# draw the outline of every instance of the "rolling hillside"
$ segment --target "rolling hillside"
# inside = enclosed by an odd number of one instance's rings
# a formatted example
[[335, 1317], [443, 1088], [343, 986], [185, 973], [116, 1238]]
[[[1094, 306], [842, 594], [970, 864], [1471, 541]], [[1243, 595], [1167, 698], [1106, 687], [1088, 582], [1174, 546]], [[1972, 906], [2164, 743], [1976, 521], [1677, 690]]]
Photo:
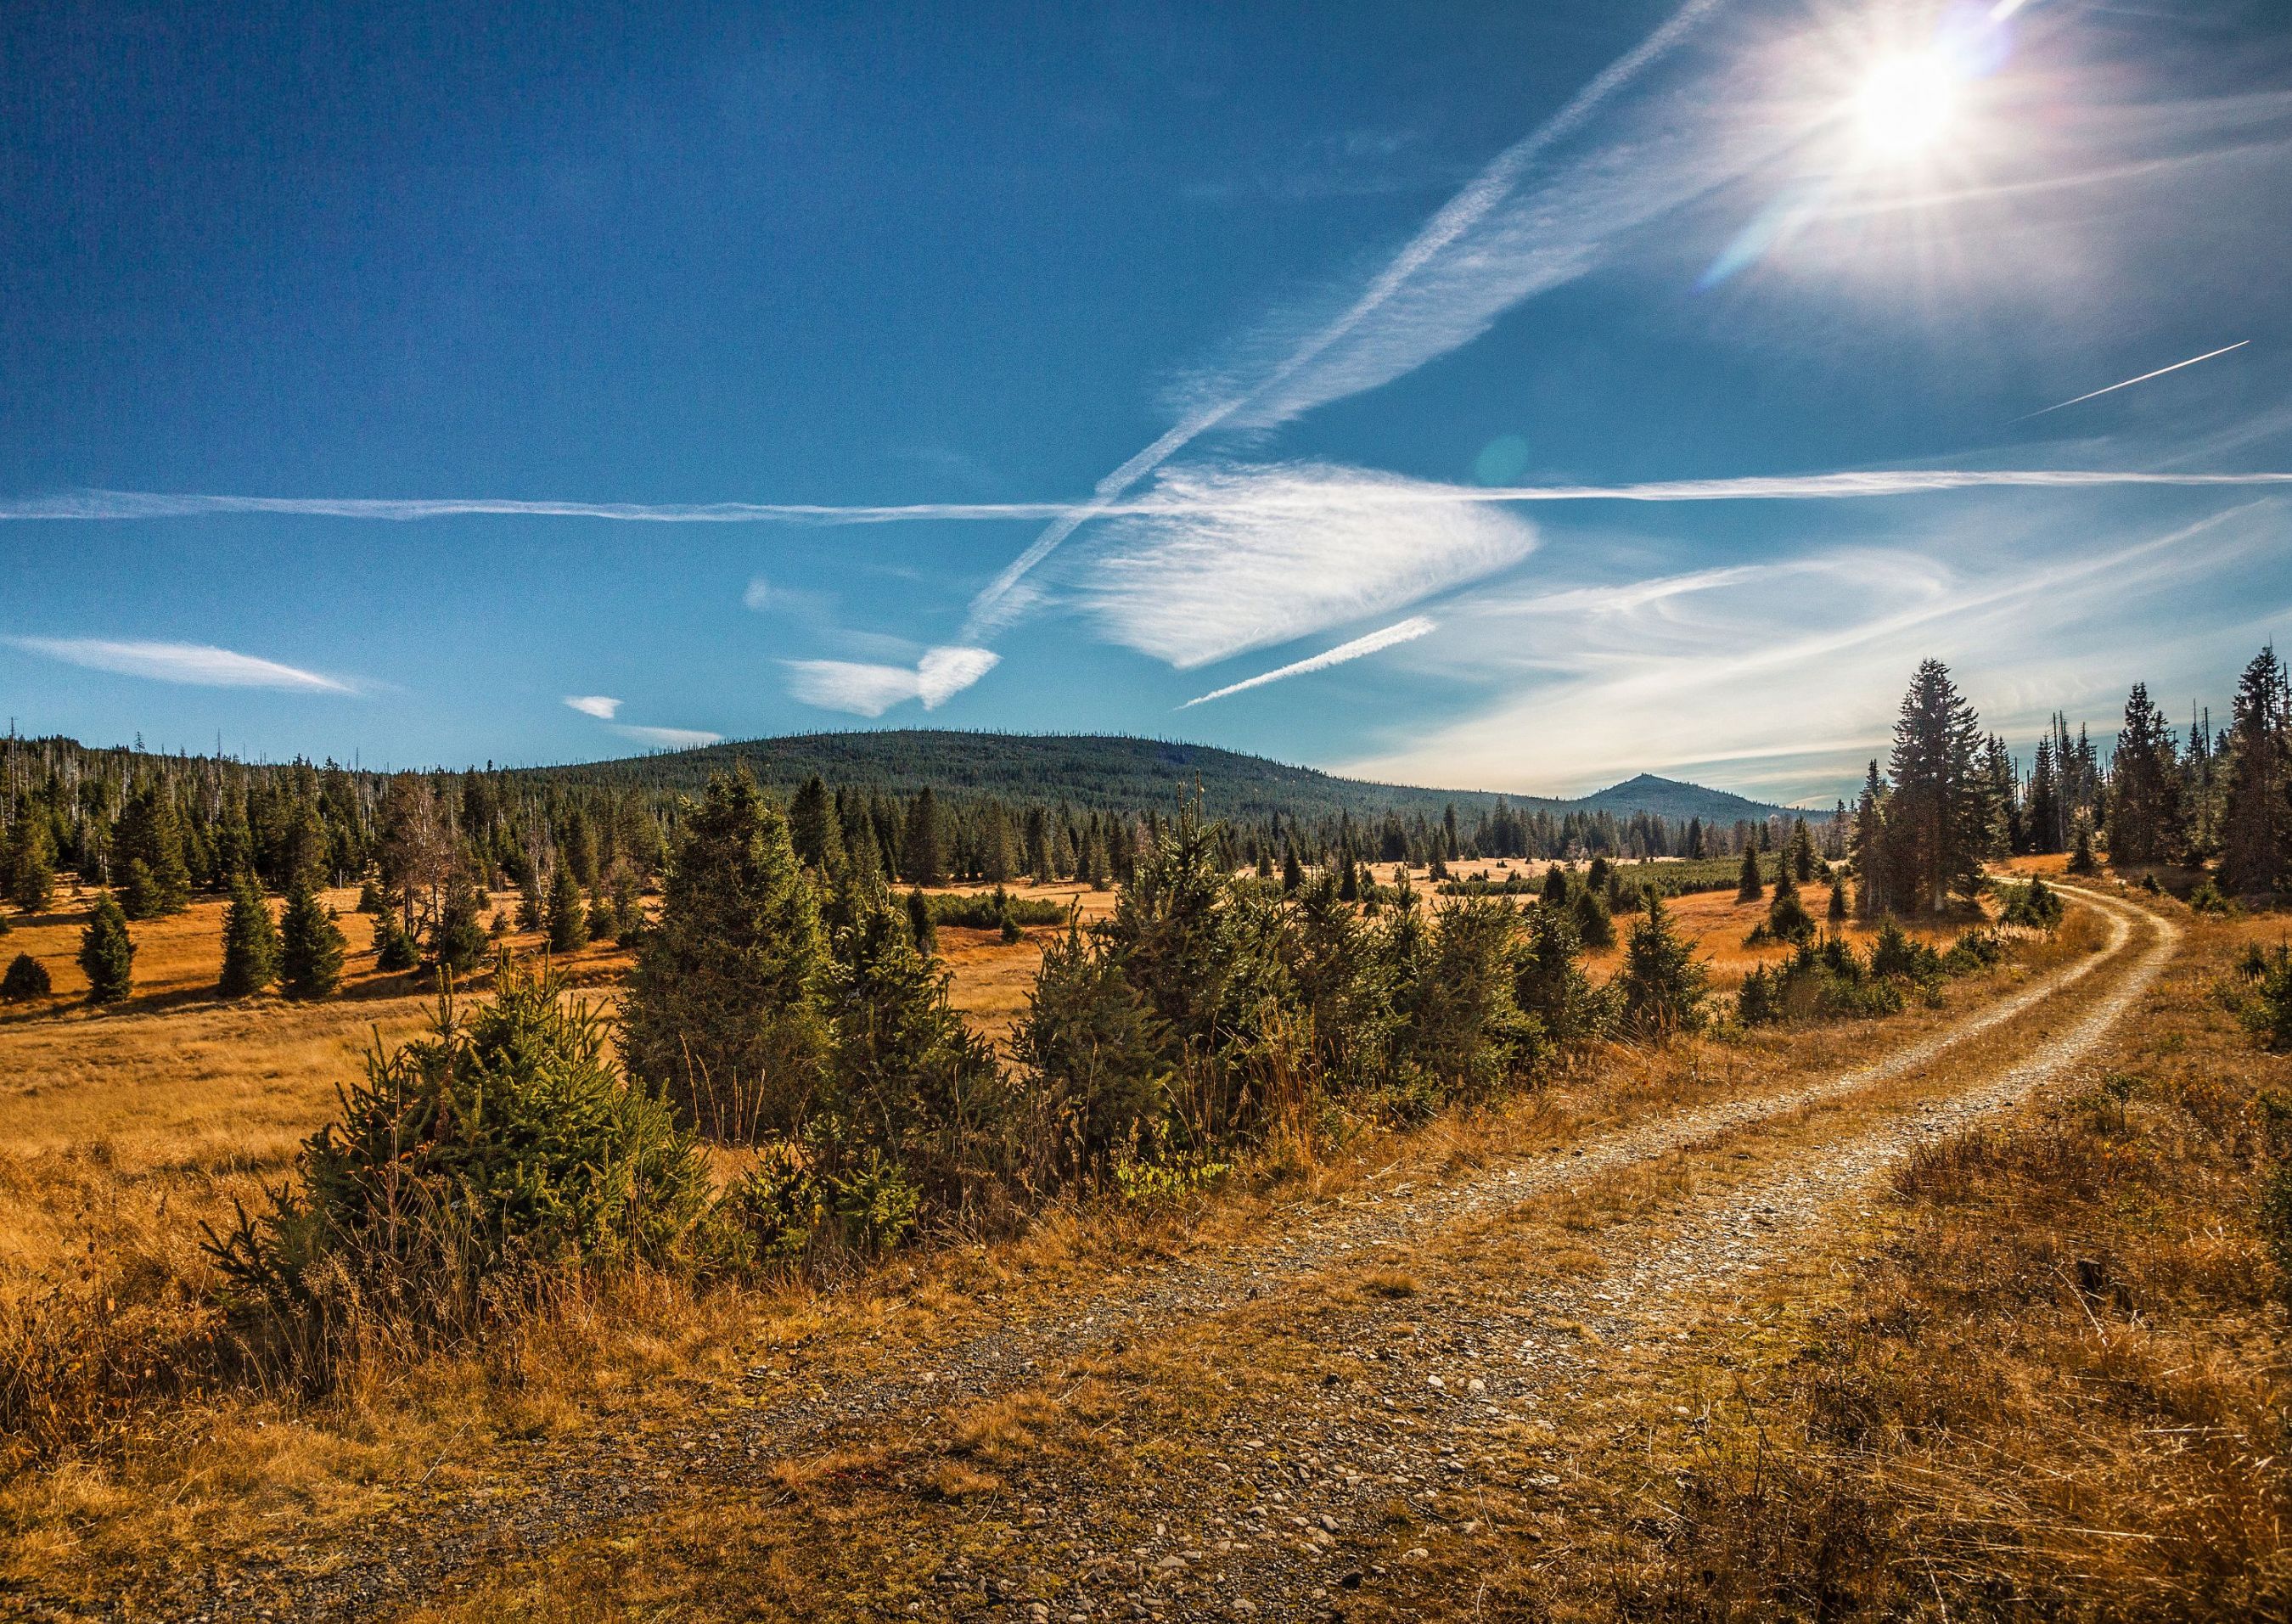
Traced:
[[1009, 734], [931, 730], [882, 730], [779, 736], [589, 764], [528, 770], [558, 780], [696, 791], [713, 774], [744, 764], [763, 785], [786, 793], [815, 773], [832, 782], [908, 796], [927, 784], [943, 796], [1066, 799], [1080, 809], [1128, 809], [1199, 794], [1207, 815], [1255, 820], [1277, 812], [1287, 817], [1423, 812], [1434, 816], [1451, 803], [1465, 815], [1504, 801], [1521, 811], [1647, 812], [1682, 820], [1694, 816], [1727, 825], [1788, 811], [1704, 787], [1644, 774], [1579, 799], [1497, 795], [1492, 792], [1401, 786], [1352, 780], [1213, 747], [1121, 736]]

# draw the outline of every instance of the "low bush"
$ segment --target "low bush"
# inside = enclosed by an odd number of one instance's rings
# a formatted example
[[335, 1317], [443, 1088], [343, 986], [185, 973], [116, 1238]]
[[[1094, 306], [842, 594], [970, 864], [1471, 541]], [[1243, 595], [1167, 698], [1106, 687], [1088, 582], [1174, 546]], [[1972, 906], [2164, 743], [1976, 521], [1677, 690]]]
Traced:
[[50, 996], [52, 989], [51, 977], [44, 966], [27, 953], [19, 953], [9, 965], [4, 975], [0, 975], [0, 1001], [20, 1002]]
[[293, 1181], [272, 1192], [269, 1208], [207, 1237], [233, 1321], [252, 1349], [313, 1382], [325, 1379], [341, 1353], [379, 1326], [445, 1340], [474, 1332], [548, 1270], [664, 1259], [687, 1240], [708, 1202], [705, 1163], [661, 1098], [627, 1082], [610, 1058], [605, 1027], [550, 976], [519, 969], [504, 958], [494, 999], [472, 1008], [442, 998], [430, 1036], [368, 1057], [364, 1078], [343, 1091], [343, 1118], [304, 1142]]
[[999, 885], [990, 892], [928, 893], [927, 903], [932, 922], [936, 925], [984, 929], [1052, 925], [1066, 923], [1071, 910], [1066, 902], [1049, 899], [1014, 897]]
[[2057, 891], [2046, 885], [2041, 877], [2033, 876], [2026, 884], [1999, 886], [2004, 900], [1999, 918], [2004, 925], [2050, 933], [2059, 927], [2064, 914], [2064, 902]]

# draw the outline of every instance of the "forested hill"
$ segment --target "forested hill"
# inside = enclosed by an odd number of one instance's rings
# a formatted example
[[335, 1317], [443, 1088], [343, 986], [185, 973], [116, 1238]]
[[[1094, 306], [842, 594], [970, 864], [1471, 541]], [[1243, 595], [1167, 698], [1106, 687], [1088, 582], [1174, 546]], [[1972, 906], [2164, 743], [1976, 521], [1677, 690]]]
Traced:
[[1173, 804], [1198, 792], [1206, 816], [1248, 822], [1279, 815], [1311, 820], [1349, 812], [1359, 820], [1393, 812], [1438, 816], [1449, 804], [1467, 817], [1490, 809], [1500, 798], [1519, 812], [1606, 812], [1624, 819], [1639, 811], [1683, 822], [1691, 818], [1723, 825], [1786, 814], [1786, 809], [1647, 773], [1585, 798], [1567, 799], [1392, 785], [1344, 778], [1214, 747], [1123, 736], [1036, 735], [928, 730], [872, 730], [773, 737], [589, 764], [528, 770], [553, 780], [695, 792], [714, 774], [743, 764], [763, 785], [787, 794], [814, 774], [830, 784], [904, 796], [928, 786], [943, 796], [991, 796], [1016, 801], [1063, 800], [1081, 810], [1126, 811]]

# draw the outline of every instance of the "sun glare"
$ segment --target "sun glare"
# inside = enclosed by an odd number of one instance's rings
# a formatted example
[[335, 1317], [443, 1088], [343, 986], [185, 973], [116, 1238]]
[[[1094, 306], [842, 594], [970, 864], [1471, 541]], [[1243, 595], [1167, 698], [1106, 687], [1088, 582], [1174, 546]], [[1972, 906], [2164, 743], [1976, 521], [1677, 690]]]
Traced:
[[1923, 51], [1888, 57], [1876, 64], [1867, 76], [1854, 99], [1853, 114], [1864, 149], [1876, 157], [1893, 159], [1909, 158], [1931, 149], [1947, 133], [1956, 110], [1960, 77], [1938, 52]]

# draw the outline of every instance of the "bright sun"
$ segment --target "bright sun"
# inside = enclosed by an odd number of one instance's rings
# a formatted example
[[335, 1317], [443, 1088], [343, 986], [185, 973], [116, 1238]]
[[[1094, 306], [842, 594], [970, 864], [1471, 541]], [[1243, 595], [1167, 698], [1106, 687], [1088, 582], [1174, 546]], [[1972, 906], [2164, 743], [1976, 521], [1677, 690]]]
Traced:
[[1927, 150], [1941, 139], [1954, 118], [1960, 77], [1937, 52], [1923, 51], [1886, 57], [1872, 68], [1854, 98], [1852, 112], [1864, 148], [1875, 158], [1905, 159]]

